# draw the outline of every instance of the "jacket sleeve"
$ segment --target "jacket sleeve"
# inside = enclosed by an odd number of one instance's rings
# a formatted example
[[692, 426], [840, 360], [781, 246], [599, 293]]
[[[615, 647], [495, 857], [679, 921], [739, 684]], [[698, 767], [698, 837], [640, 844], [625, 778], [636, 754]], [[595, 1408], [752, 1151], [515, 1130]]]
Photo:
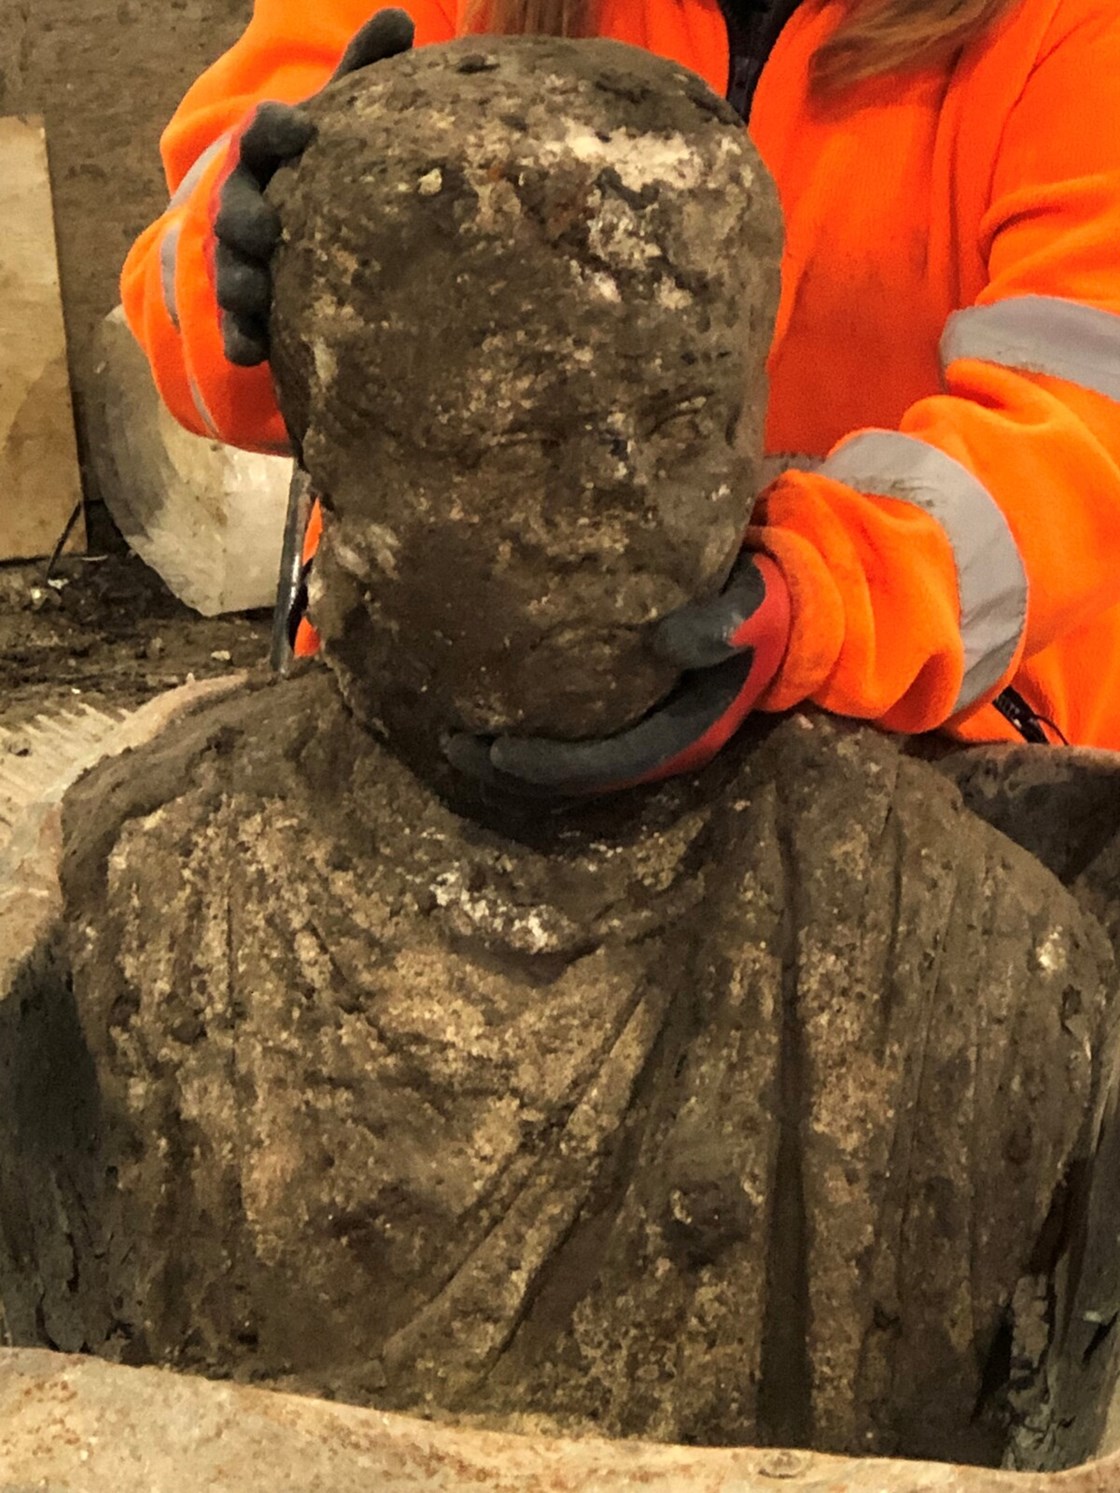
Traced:
[[826, 709], [877, 721], [889, 729], [919, 732], [964, 722], [1042, 651], [1120, 603], [1120, 45], [1120, 22], [1111, 6], [1086, 7], [1045, 45], [1005, 124], [980, 238], [988, 281], [974, 304], [950, 316], [940, 345], [944, 392], [910, 406], [896, 430], [859, 431], [839, 444], [816, 472], [785, 472], [761, 497], [749, 541], [779, 562], [794, 594], [794, 631], [783, 669], [763, 705], [778, 710], [809, 698]]
[[[294, 103], [309, 97], [325, 84], [354, 33], [383, 6], [375, 0], [325, 0], [310, 6], [303, 0], [256, 0], [250, 23], [239, 41], [192, 85], [162, 136], [161, 152], [171, 198], [166, 211], [137, 239], [126, 260], [120, 282], [126, 320], [148, 357], [159, 392], [172, 413], [188, 430], [249, 449], [271, 452], [287, 450], [286, 433], [274, 399], [268, 366], [236, 368], [224, 359], [211, 264], [213, 199], [225, 170], [229, 143], [255, 105], [266, 99]], [[409, 0], [406, 7], [415, 19], [417, 45], [448, 40], [454, 35], [453, 0]]]

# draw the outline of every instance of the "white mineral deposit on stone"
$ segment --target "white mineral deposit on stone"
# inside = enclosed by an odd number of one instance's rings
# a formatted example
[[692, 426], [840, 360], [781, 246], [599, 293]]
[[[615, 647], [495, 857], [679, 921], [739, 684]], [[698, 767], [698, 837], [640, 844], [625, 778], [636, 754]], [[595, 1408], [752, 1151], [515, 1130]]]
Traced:
[[379, 569], [394, 580], [398, 576], [397, 555], [400, 548], [399, 537], [387, 526], [378, 524], [370, 524], [368, 537], [370, 548]]
[[1038, 966], [1047, 971], [1053, 971], [1063, 969], [1067, 962], [1064, 936], [1062, 930], [1054, 929], [1048, 935], [1039, 949], [1036, 957]]
[[438, 906], [453, 915], [462, 930], [488, 932], [505, 940], [509, 946], [523, 953], [538, 954], [560, 950], [572, 940], [576, 932], [568, 922], [547, 906], [519, 909], [515, 913], [503, 904], [471, 892], [463, 883], [457, 871], [440, 873], [432, 883], [431, 890]]
[[[364, 557], [357, 549], [341, 540], [335, 540], [334, 552], [341, 567], [349, 573], [359, 577], [364, 576], [367, 568]], [[313, 567], [311, 574], [312, 583], [314, 581], [316, 572]]]
[[326, 394], [332, 388], [337, 372], [337, 361], [333, 353], [321, 339], [314, 342], [313, 349], [313, 356], [316, 377], [321, 390]]
[[667, 280], [662, 280], [658, 285], [656, 293], [658, 303], [671, 310], [683, 310], [690, 304], [692, 297], [688, 291]]
[[617, 283], [608, 273], [598, 271], [588, 274], [580, 269], [580, 275], [604, 300], [620, 304], [622, 297]]
[[690, 190], [698, 186], [710, 168], [694, 147], [679, 134], [665, 136], [638, 134], [627, 130], [613, 131], [608, 139], [603, 139], [599, 133], [573, 121], [566, 121], [564, 130], [559, 139], [561, 150], [581, 161], [609, 167], [616, 172], [627, 189], [637, 192], [651, 182], [666, 182], [678, 190]]
[[90, 402], [90, 458], [98, 492], [127, 542], [182, 602], [207, 616], [271, 606], [275, 598], [291, 468], [290, 459], [247, 452], [193, 435], [179, 425], [161, 403], [145, 359], [129, 333], [119, 306], [102, 324], [99, 361]]
[[592, 199], [596, 211], [588, 226], [588, 242], [591, 249], [598, 257], [638, 270], [645, 264], [655, 261], [661, 254], [660, 246], [650, 241], [635, 211], [627, 204], [617, 200], [603, 201], [600, 195], [598, 202]]

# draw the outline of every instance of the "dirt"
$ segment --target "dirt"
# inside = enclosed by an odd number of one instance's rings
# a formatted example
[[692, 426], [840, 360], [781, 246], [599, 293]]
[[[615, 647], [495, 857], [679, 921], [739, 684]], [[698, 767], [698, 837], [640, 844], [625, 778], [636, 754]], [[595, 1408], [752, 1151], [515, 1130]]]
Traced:
[[[4, 0], [4, 25], [0, 30], [0, 113], [45, 115], [56, 205], [60, 264], [80, 448], [87, 449], [83, 405], [91, 370], [91, 341], [100, 319], [115, 305], [120, 264], [135, 235], [161, 208], [165, 195], [157, 151], [158, 134], [185, 89], [203, 67], [230, 44], [250, 16], [250, 0], [43, 0]], [[259, 663], [267, 645], [267, 618], [261, 614], [205, 621], [183, 607], [142, 563], [124, 550], [97, 501], [98, 493], [86, 489], [92, 504], [90, 559], [65, 559], [48, 576], [46, 564], [0, 567], [0, 727], [13, 725], [79, 697], [88, 703], [137, 703], [193, 676], [202, 678]], [[839, 917], [811, 876], [794, 877], [816, 918], [817, 944], [800, 951], [776, 938], [774, 945], [780, 955], [784, 946], [792, 963], [791, 989], [799, 992], [804, 1009], [786, 1014], [777, 1011], [774, 1044], [808, 1052], [805, 1073], [818, 1073], [822, 1091], [828, 1084], [829, 1068], [818, 1059], [829, 1028], [825, 1019], [833, 1009], [808, 975], [852, 962], [852, 950], [844, 944], [844, 932], [856, 919]], [[834, 845], [834, 863], [848, 867], [849, 896], [867, 882], [869, 906], [878, 892], [889, 893], [896, 863], [881, 864], [876, 836], [869, 834], [869, 850], [876, 853], [867, 865], [852, 864], [852, 844], [862, 845], [859, 811], [867, 808], [868, 798], [837, 793], [824, 804], [793, 849], [788, 833], [783, 842], [784, 861], [761, 869], [773, 873], [771, 882], [762, 877], [750, 905], [750, 917], [760, 922], [784, 904], [781, 889], [798, 867], [798, 857], [817, 835], [825, 846]], [[921, 876], [915, 871], [913, 921], [915, 968], [927, 968], [921, 961], [922, 908], [971, 906], [979, 902], [967, 884], [958, 889], [950, 868], [961, 860], [952, 822], [941, 825], [953, 849], [932, 860], [926, 874], [941, 899], [922, 889]], [[727, 1399], [722, 1373], [742, 1373], [743, 1362], [752, 1362], [733, 1332], [716, 1354], [703, 1342], [703, 1313], [697, 1315], [691, 1340], [707, 1370], [699, 1376], [698, 1392], [711, 1392], [711, 1405], [720, 1413]], [[39, 1083], [42, 1068], [27, 1069], [24, 1105], [0, 1104], [5, 1125], [26, 1122], [40, 1136], [44, 1099], [67, 1095], [75, 1084], [90, 1085], [89, 1070], [64, 1069], [65, 1082]], [[715, 1051], [709, 1058], [718, 1070], [725, 1052], [730, 1073], [742, 1033], [766, 1006], [747, 992], [719, 1006], [719, 1021], [710, 1023]], [[986, 1068], [975, 1076], [977, 1103], [990, 1093], [992, 1151], [1014, 1160], [1019, 1172], [1025, 1164], [1000, 1149], [1001, 1128], [1014, 1128], [1014, 1114], [1003, 1115], [999, 1084], [985, 1080], [998, 1070], [998, 1044], [972, 1042], [972, 1053], [984, 1056]], [[728, 1243], [722, 1232], [702, 1239], [703, 1253], [679, 1249], [681, 1262], [670, 1282], [740, 1259], [745, 1250], [737, 1238]], [[910, 845], [910, 864], [928, 857], [932, 834], [921, 818], [934, 812], [943, 799], [936, 792], [916, 801], [914, 825], [899, 831], [899, 816], [888, 814], [889, 804], [870, 827], [890, 821], [893, 835]], [[900, 1005], [897, 1011], [885, 1006], [886, 1037], [874, 1025], [875, 1008], [868, 1007], [864, 1045], [873, 1046], [881, 1037], [890, 1053], [906, 1051], [910, 1031], [922, 1027], [910, 1006]], [[72, 1311], [73, 1281], [86, 1285], [74, 1258], [44, 1257], [43, 1278], [33, 1285]], [[60, 1182], [49, 1191], [42, 1188], [41, 1155], [33, 1157], [36, 1196], [69, 1199], [73, 1188], [73, 1163], [78, 1147], [63, 1145], [59, 1157], [51, 1157]], [[651, 1319], [650, 1300], [666, 1289], [652, 1269], [639, 1272], [637, 1289], [646, 1294], [626, 1316], [625, 1329], [639, 1337]], [[810, 1406], [815, 1414], [828, 1413], [828, 1395], [844, 1403], [846, 1364], [830, 1358], [828, 1342], [818, 1344], [828, 1371], [818, 1386], [823, 1403]], [[887, 1359], [895, 1351], [898, 1322], [876, 1308], [868, 1313], [868, 1331]], [[834, 1180], [837, 1160], [823, 1142], [804, 1161], [805, 1174], [822, 1186]], [[750, 1107], [759, 1088], [757, 1071], [745, 1085], [739, 1075], [727, 1091], [733, 1116]], [[527, 1332], [545, 1332], [558, 1305], [554, 1294], [540, 1296], [533, 1317], [525, 1319]], [[849, 1177], [841, 1176], [845, 1208], [833, 1208], [833, 1216], [847, 1229], [862, 1195]], [[968, 1299], [969, 1246], [982, 1232], [962, 1221], [961, 1282], [956, 1299]], [[487, 906], [476, 887], [463, 887], [449, 909], [437, 908], [446, 923], [458, 906], [466, 917], [476, 905]], [[763, 1128], [740, 1123], [726, 1130], [727, 1144], [758, 1148]], [[801, 1255], [791, 1251], [785, 1273], [781, 1248], [771, 1250], [778, 1285], [804, 1267]], [[943, 1016], [943, 1029], [958, 1022], [966, 1048], [973, 1008], [964, 1002]], [[360, 1251], [370, 1235], [360, 1216], [352, 1233], [336, 1241], [341, 1249]], [[815, 1245], [814, 1268], [827, 1273], [831, 1230], [820, 1230]], [[668, 1189], [677, 1179], [660, 1166], [656, 1148], [644, 1157], [649, 1171]], [[892, 1171], [880, 1162], [882, 1176], [898, 1192], [906, 1176], [921, 1181], [912, 1166]], [[913, 1155], [921, 1161], [921, 1146], [933, 1148], [947, 1139], [917, 1127]], [[582, 1394], [605, 1401], [596, 1384], [573, 1376], [571, 1394], [577, 1402]], [[765, 816], [770, 799], [764, 795], [754, 810], [745, 797], [734, 799], [735, 814]], [[968, 968], [970, 921], [955, 920], [963, 967]], [[580, 1342], [573, 1337], [556, 1359], [557, 1373], [579, 1357]], [[606, 1403], [609, 1414], [617, 1417], [633, 1379], [623, 1374], [618, 1381], [618, 1402]], [[909, 1116], [905, 1085], [911, 1078], [898, 1064], [899, 1116]], [[316, 867], [315, 883], [346, 875], [347, 867]], [[865, 1161], [857, 1144], [851, 1165], [875, 1182], [874, 1167]], [[696, 1209], [691, 1206], [684, 1215], [675, 1198], [670, 1222], [694, 1224]], [[928, 1290], [927, 1274], [913, 1267], [899, 1278], [920, 1283], [917, 1297]], [[932, 1013], [941, 1009], [930, 978], [920, 992]], [[1053, 1036], [1055, 1072], [1061, 1069], [1066, 1034]], [[672, 1115], [666, 1104], [665, 1132], [682, 1155], [691, 1155], [671, 1131]], [[1115, 871], [1100, 856], [1102, 886], [1115, 886]], [[845, 1091], [857, 1120], [864, 1106], [863, 1094]], [[1101, 786], [1101, 803], [1115, 804], [1115, 790], [1110, 782]], [[313, 1301], [296, 1326], [315, 1320], [321, 1306]], [[700, 1087], [716, 1103], [724, 1090], [711, 1081]], [[523, 1006], [526, 1021], [535, 1020], [540, 996]], [[1089, 1350], [1081, 1347], [1070, 1359], [1075, 1368], [1088, 1362]], [[537, 1398], [552, 1400], [551, 1385], [531, 1385]], [[972, 1082], [963, 1059], [955, 1070], [957, 1083]], [[535, 1051], [532, 1040], [512, 1048], [518, 1059]], [[868, 961], [887, 940], [867, 938]], [[360, 1310], [369, 1311], [369, 1291], [354, 1292]], [[960, 1189], [967, 1203], [982, 1195], [982, 1188]], [[921, 1217], [914, 1220], [915, 1250], [921, 1251]], [[231, 1324], [244, 1333], [244, 1322], [235, 1319], [236, 1302], [230, 1302]], [[1093, 1305], [1116, 1298], [1103, 1285]], [[294, 899], [282, 909], [285, 919], [303, 904]], [[1027, 918], [1042, 921], [1037, 905], [1026, 907]], [[623, 1229], [617, 1249], [624, 1259], [628, 1237]], [[804, 962], [809, 973], [798, 982], [797, 957]], [[1090, 1318], [1076, 1309], [1068, 1315], [1074, 1324]], [[696, 989], [706, 994], [713, 981], [697, 980]], [[462, 939], [462, 932], [449, 924], [446, 937]], [[1052, 816], [1057, 824], [1077, 819], [1075, 814]], [[706, 1264], [714, 1244], [720, 1246], [719, 1258]], [[588, 1247], [587, 1231], [574, 1241], [578, 1247]], [[247, 1353], [257, 1351], [244, 1337], [238, 1341]], [[686, 1024], [675, 1029], [677, 1040], [693, 1027]], [[941, 1349], [934, 1333], [929, 1335], [932, 1353]], [[22, 1154], [10, 1144], [4, 1151], [9, 1158]], [[1051, 886], [1039, 900], [1055, 902]], [[279, 1200], [275, 1216], [279, 1224], [285, 1223]], [[215, 1310], [225, 1304], [219, 1291], [213, 1301]], [[879, 1366], [882, 1382], [889, 1377], [890, 1367]], [[651, 1396], [663, 1392], [656, 1383], [646, 1390]], [[919, 1331], [914, 1352], [921, 1353], [923, 1336]], [[1114, 1229], [1102, 1228], [1101, 1237], [1114, 1238]], [[89, 1332], [74, 1339], [76, 1347], [89, 1339]], [[734, 887], [734, 876], [727, 876], [719, 884]], [[1114, 1167], [1100, 1166], [1103, 1175], [1115, 1175]], [[765, 934], [756, 941], [760, 950], [766, 951]], [[817, 1324], [827, 1328], [827, 1314], [821, 1313]], [[973, 1137], [985, 1135], [982, 1123], [973, 1131]], [[218, 753], [213, 758], [218, 765], [229, 760]], [[874, 781], [881, 783], [890, 775], [880, 772]], [[832, 1279], [846, 1280], [837, 1267]], [[4, 1071], [7, 1082], [19, 1069]], [[811, 1126], [804, 1133], [817, 1144]], [[159, 927], [159, 915], [151, 918], [151, 926]], [[961, 1105], [966, 1120], [973, 1111]], [[518, 1349], [532, 1346], [525, 1337]], [[847, 1237], [840, 1228], [838, 1246]], [[781, 1313], [772, 1314], [780, 1329]], [[662, 1133], [652, 1126], [654, 1141]], [[428, 842], [414, 839], [422, 850]], [[591, 1329], [599, 1326], [592, 1313]], [[766, 1351], [774, 1358], [773, 1342]]]
[[64, 561], [54, 569], [55, 585], [47, 584], [45, 563], [0, 568], [0, 727], [11, 729], [34, 717], [80, 701], [92, 705], [135, 705], [194, 676], [201, 679], [260, 664], [267, 654], [269, 618], [261, 613], [205, 620], [178, 602], [143, 563], [121, 548], [95, 559]]
[[1023, 1424], [1022, 1466], [1080, 1461], [1093, 1446], [1116, 1369], [1100, 1303], [1115, 1300], [1116, 1134], [1097, 1152], [1097, 1123], [1114, 1067], [1114, 954], [1098, 923], [1052, 873], [962, 805], [955, 786], [882, 733], [820, 717], [750, 726], [705, 774], [573, 813], [486, 824], [460, 815], [350, 718], [322, 669], [275, 688], [250, 688], [199, 709], [129, 756], [103, 762], [66, 797], [61, 914], [0, 1005], [0, 1283], [12, 1340], [266, 1383], [395, 1409], [708, 1445], [739, 1441], [992, 1462]]

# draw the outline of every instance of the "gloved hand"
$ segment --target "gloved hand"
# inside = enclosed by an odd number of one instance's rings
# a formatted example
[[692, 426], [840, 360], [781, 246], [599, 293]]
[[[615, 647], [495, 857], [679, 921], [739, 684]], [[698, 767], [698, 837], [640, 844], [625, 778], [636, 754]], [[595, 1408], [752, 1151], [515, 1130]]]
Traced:
[[[268, 100], [255, 107], [231, 142], [228, 155], [228, 170], [221, 175], [215, 193], [213, 225], [215, 292], [220, 311], [223, 346], [227, 359], [238, 366], [251, 367], [267, 361], [269, 354], [268, 325], [271, 306], [270, 260], [282, 230], [277, 213], [263, 195], [277, 169], [302, 154], [313, 136], [314, 127], [301, 107]], [[402, 9], [379, 10], [353, 37], [329, 82], [412, 48], [414, 23]]]
[[696, 770], [712, 759], [738, 729], [776, 675], [788, 645], [791, 623], [790, 595], [786, 581], [776, 563], [765, 555], [743, 550], [722, 593], [708, 602], [687, 606], [662, 619], [653, 632], [655, 650], [687, 671], [669, 699], [632, 727], [610, 738], [570, 742], [537, 738], [454, 736], [445, 745], [446, 756], [456, 768], [480, 781], [516, 794], [570, 796], [602, 794]]

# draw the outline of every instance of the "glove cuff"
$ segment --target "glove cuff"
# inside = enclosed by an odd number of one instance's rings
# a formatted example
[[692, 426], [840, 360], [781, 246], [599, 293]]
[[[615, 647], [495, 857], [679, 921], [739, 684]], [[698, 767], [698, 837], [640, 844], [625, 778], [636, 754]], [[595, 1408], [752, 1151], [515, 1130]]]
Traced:
[[775, 560], [763, 551], [752, 551], [747, 547], [751, 563], [763, 581], [762, 599], [752, 614], [736, 629], [731, 640], [736, 649], [753, 648], [755, 655], [753, 677], [768, 686], [779, 670], [788, 648], [790, 638], [792, 609], [790, 590], [782, 570]]
[[[809, 698], [825, 683], [839, 656], [846, 628], [842, 598], [819, 552], [801, 534], [764, 526], [750, 527], [745, 537], [745, 546], [756, 551], [760, 568], [765, 564], [768, 596], [772, 584], [780, 585], [785, 594], [788, 620], [787, 643], [782, 657], [775, 666], [775, 677], [759, 698], [756, 708], [772, 712], [788, 710]], [[775, 584], [770, 577], [776, 574], [779, 579]]]
[[288, 435], [277, 406], [268, 365], [239, 369], [226, 360], [214, 287], [212, 206], [218, 183], [230, 169], [232, 146], [215, 151], [184, 193], [181, 188], [169, 210], [137, 240], [122, 271], [121, 294], [127, 321], [148, 359], [161, 396], [176, 419], [193, 433], [266, 454], [290, 454]]

